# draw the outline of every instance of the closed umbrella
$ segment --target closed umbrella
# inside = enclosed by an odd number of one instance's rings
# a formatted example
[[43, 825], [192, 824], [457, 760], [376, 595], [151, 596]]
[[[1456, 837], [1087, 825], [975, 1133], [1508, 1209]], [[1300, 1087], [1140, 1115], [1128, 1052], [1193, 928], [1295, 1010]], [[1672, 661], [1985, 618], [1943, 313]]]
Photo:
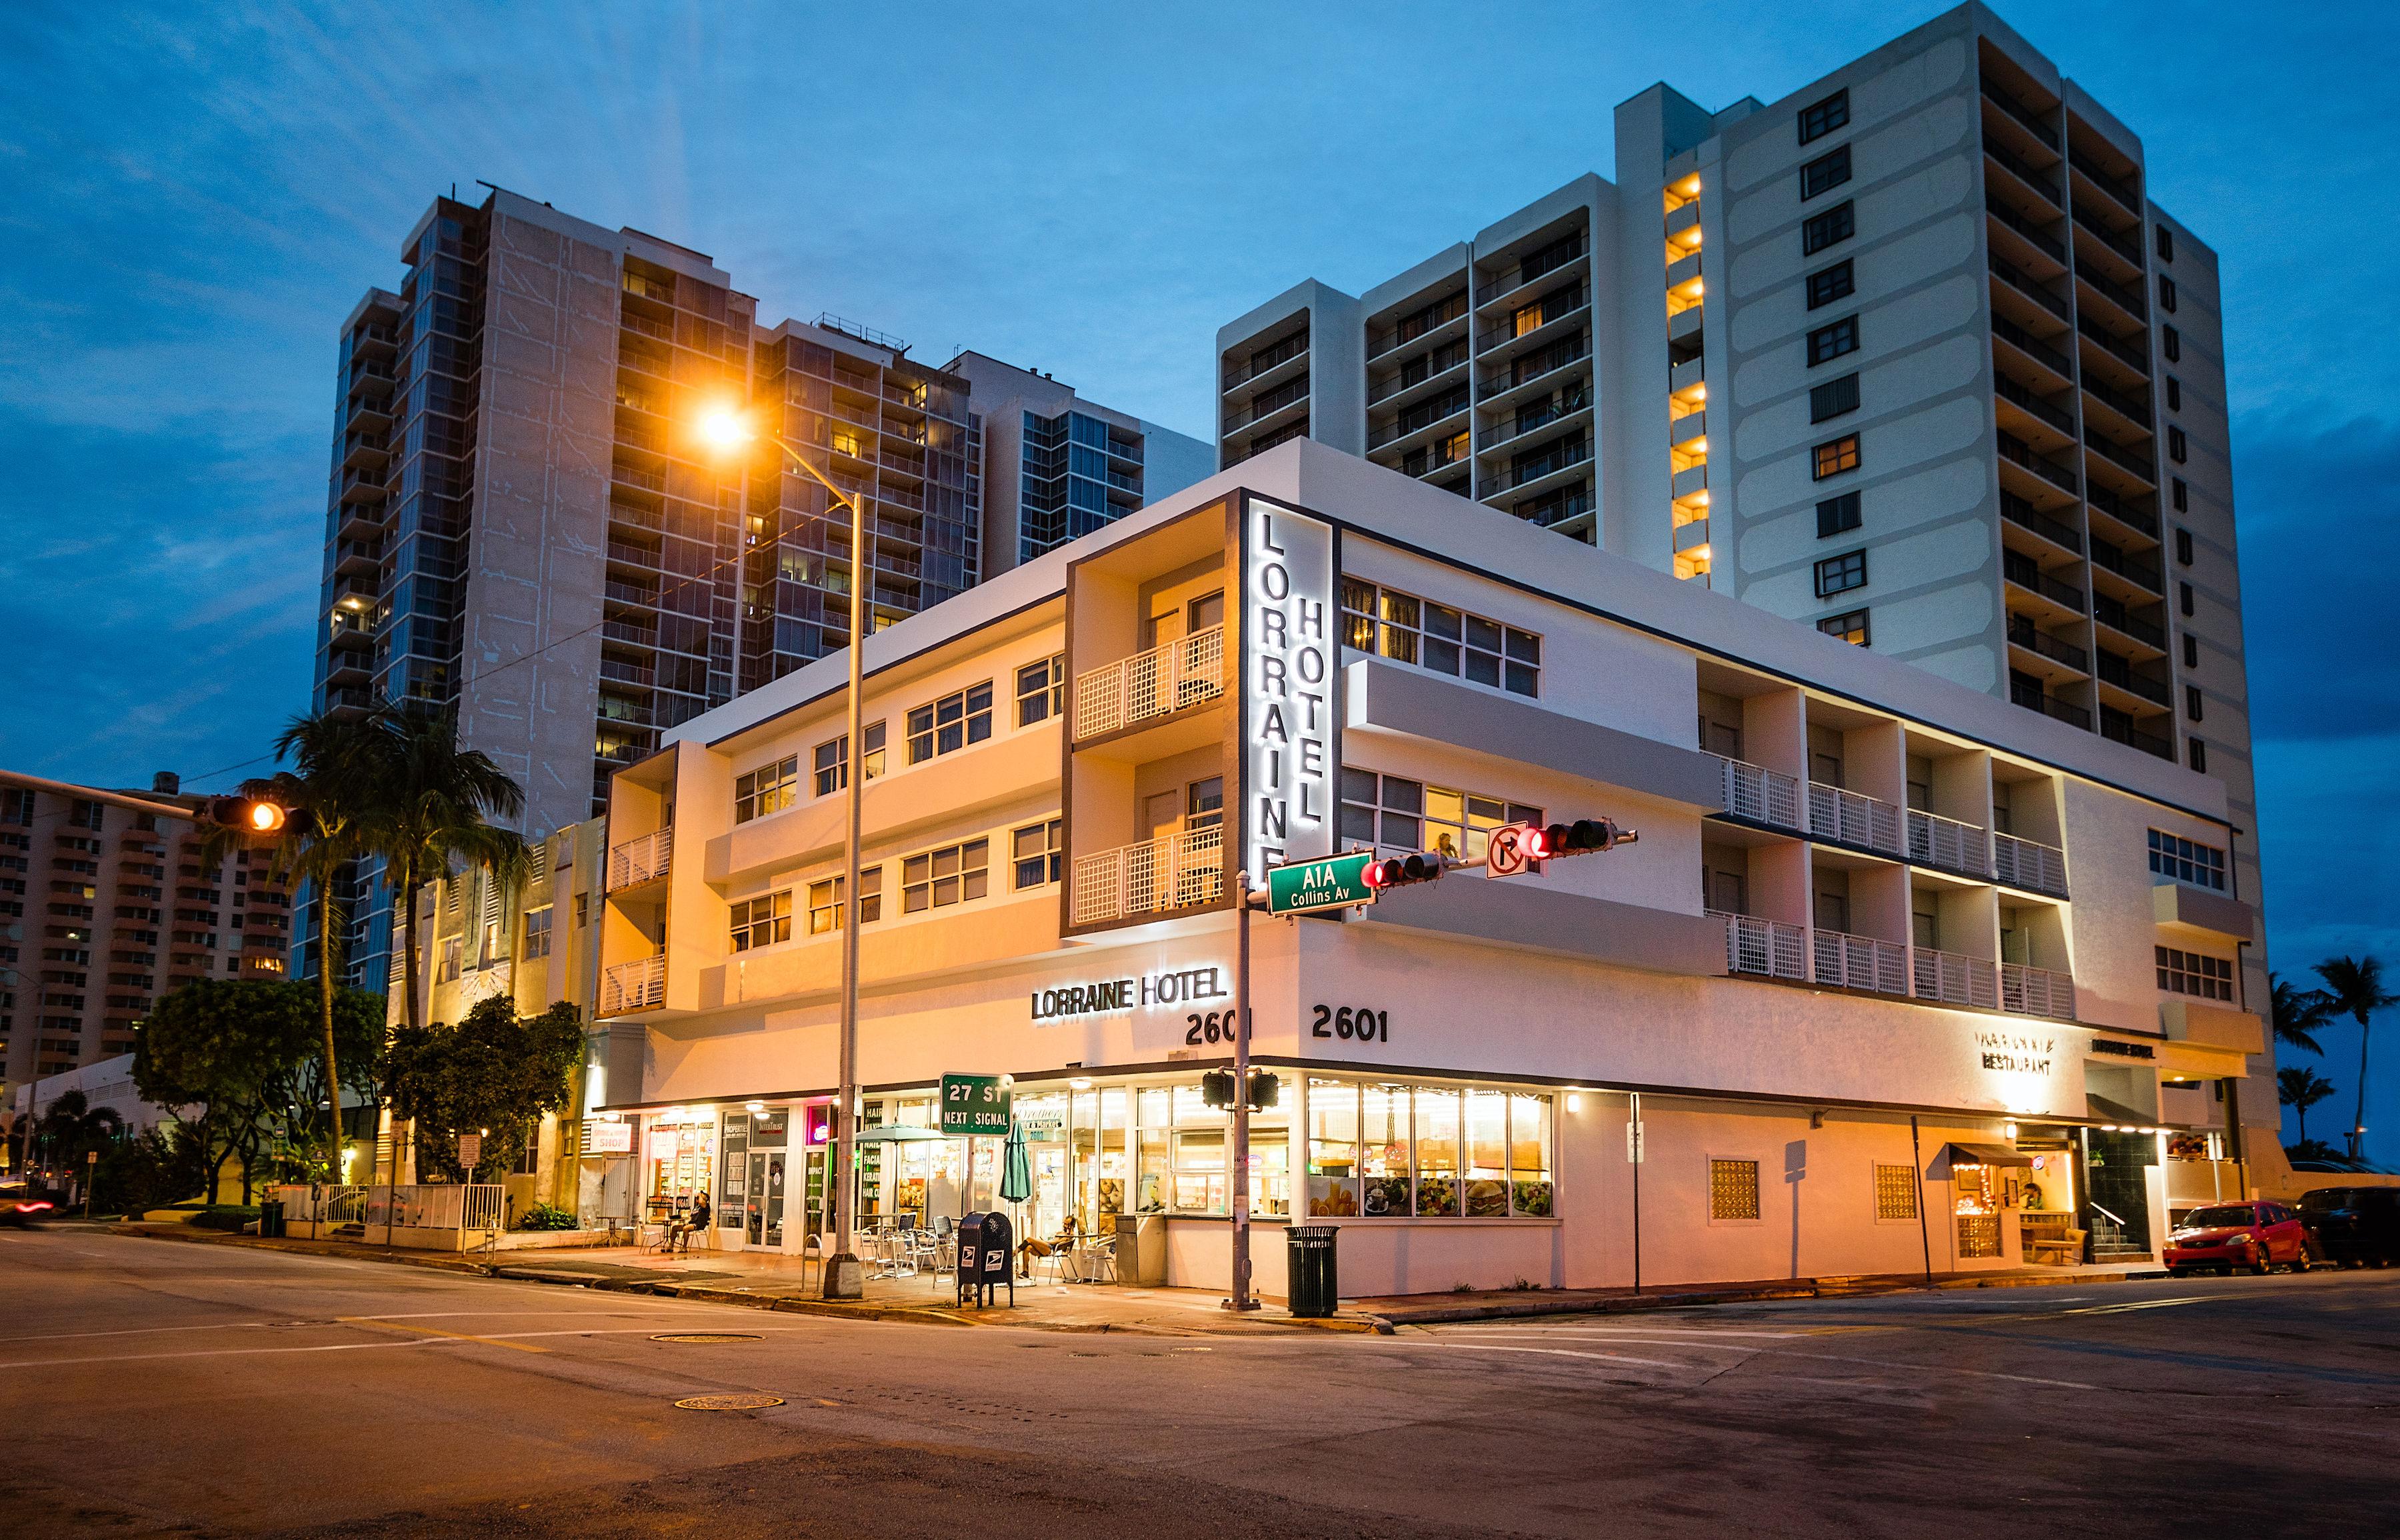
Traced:
[[1030, 1158], [1020, 1125], [1013, 1121], [1003, 1149], [1003, 1165], [999, 1191], [1001, 1200], [1011, 1203], [1022, 1203], [1031, 1196], [1032, 1189]]

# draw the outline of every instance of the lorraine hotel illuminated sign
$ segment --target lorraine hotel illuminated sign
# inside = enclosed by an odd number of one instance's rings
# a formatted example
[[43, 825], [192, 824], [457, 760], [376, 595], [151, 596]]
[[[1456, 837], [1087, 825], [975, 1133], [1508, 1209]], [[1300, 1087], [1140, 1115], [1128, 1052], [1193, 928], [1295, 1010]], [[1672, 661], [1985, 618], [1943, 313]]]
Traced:
[[1244, 726], [1244, 863], [1254, 878], [1275, 865], [1333, 852], [1335, 828], [1334, 778], [1340, 760], [1333, 673], [1337, 662], [1334, 531], [1326, 522], [1252, 497], [1246, 504], [1243, 532], [1242, 711]]

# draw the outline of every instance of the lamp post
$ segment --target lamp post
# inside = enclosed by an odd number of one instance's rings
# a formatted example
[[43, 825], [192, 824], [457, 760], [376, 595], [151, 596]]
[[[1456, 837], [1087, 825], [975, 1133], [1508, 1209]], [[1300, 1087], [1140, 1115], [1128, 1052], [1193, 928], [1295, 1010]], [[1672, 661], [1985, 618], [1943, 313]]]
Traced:
[[[866, 598], [865, 511], [857, 497], [846, 493], [781, 435], [770, 430], [765, 435], [795, 464], [825, 487], [835, 504], [848, 509], [852, 527], [845, 748], [846, 813], [843, 868], [838, 1097], [825, 1192], [835, 1210], [835, 1249], [823, 1264], [823, 1292], [825, 1299], [857, 1299], [863, 1294], [863, 1270], [852, 1247], [852, 1209], [847, 1170], [854, 1151], [858, 988], [860, 847], [863, 814], [863, 646]], [[756, 437], [757, 431], [740, 410], [719, 405], [702, 416], [701, 435], [720, 452], [731, 453]]]

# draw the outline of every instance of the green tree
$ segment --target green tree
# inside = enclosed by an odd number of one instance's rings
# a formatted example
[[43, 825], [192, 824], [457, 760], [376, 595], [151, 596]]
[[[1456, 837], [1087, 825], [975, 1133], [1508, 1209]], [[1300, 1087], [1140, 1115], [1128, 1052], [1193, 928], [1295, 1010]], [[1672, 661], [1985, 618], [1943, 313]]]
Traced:
[[[577, 1008], [564, 1001], [537, 1015], [521, 1017], [509, 997], [494, 996], [476, 1003], [456, 1027], [437, 1023], [420, 1029], [404, 1023], [394, 1029], [384, 1056], [383, 1079], [396, 1116], [415, 1120], [420, 1135], [417, 1145], [419, 1161], [450, 1180], [473, 1181], [483, 1173], [509, 1170], [523, 1152], [527, 1134], [540, 1114], [566, 1105], [571, 1075], [583, 1053], [582, 1025]], [[457, 1161], [457, 1135], [473, 1130], [484, 1133], [480, 1161], [470, 1170]]]
[[[225, 1163], [238, 1153], [244, 1162], [244, 1200], [277, 1128], [312, 1124], [319, 1101], [335, 1102], [322, 1073], [326, 1063], [348, 1063], [348, 1089], [372, 1094], [375, 1054], [384, 1014], [383, 996], [345, 988], [336, 990], [333, 1005], [334, 1041], [319, 1059], [319, 991], [301, 982], [204, 979], [160, 998], [139, 1040], [133, 1069], [135, 1084], [146, 1101], [172, 1108], [198, 1108], [198, 1116], [184, 1119], [203, 1155], [207, 1192], [212, 1195]], [[327, 1172], [341, 1169], [337, 1145]]]
[[2325, 981], [2328, 1017], [2349, 1015], [2358, 1023], [2362, 1038], [2357, 1089], [2357, 1110], [2348, 1139], [2349, 1155], [2354, 1160], [2361, 1158], [2367, 1076], [2367, 1056], [2371, 1014], [2400, 1002], [2400, 996], [2382, 988], [2380, 960], [2370, 955], [2363, 958], [2337, 957], [2316, 964], [2314, 970]]
[[2306, 1111], [2334, 1094], [2337, 1088], [2329, 1080], [2304, 1067], [2280, 1069], [2277, 1073], [2279, 1099], [2282, 1104], [2295, 1109], [2301, 1145], [2309, 1144], [2305, 1124]]
[[2323, 992], [2303, 989], [2270, 971], [2270, 1023], [2276, 1042], [2289, 1043], [2316, 1056], [2323, 1053], [2315, 1035], [2329, 1020], [2333, 1012], [2329, 998]]

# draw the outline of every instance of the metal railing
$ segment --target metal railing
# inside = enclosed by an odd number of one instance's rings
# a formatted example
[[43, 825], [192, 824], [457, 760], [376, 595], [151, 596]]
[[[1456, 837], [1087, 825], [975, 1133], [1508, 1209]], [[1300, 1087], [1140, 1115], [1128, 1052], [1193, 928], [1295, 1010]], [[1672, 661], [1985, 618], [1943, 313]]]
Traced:
[[2063, 378], [2070, 381], [2076, 378], [2076, 372], [2070, 360], [2063, 353], [2039, 339], [2002, 315], [1995, 313], [1990, 318], [1994, 335], [2042, 364]]
[[2139, 476], [2146, 482], [2155, 481], [2156, 470], [2154, 461], [2122, 446], [2102, 435], [2086, 434], [2085, 445], [2120, 467]]
[[1813, 933], [1814, 977], [1820, 984], [1899, 995], [1908, 995], [1907, 948], [1903, 944], [1820, 928]]
[[506, 1188], [498, 1184], [417, 1183], [414, 1184], [379, 1184], [366, 1188], [361, 1222], [372, 1228], [390, 1223], [402, 1228], [449, 1230], [500, 1230], [506, 1211]]
[[1168, 912], [1215, 903], [1224, 894], [1224, 828], [1217, 824], [1080, 857], [1074, 862], [1071, 911], [1076, 924], [1100, 923], [1131, 916]]
[[2038, 453], [2023, 441], [2002, 430], [1997, 435], [1998, 452], [2002, 458], [2025, 468], [2068, 493], [2080, 493], [2080, 481], [2075, 470], [2057, 464]]
[[1804, 927], [1757, 917], [1709, 909], [1708, 914], [1724, 921], [1726, 933], [1726, 960], [1728, 972], [1798, 980], [1807, 977], [1806, 936]]
[[2001, 1009], [2012, 1013], [2073, 1019], [2075, 1015], [2075, 988], [2071, 974], [2023, 964], [2002, 962], [1998, 968]]
[[609, 853], [608, 890], [613, 892], [664, 878], [669, 872], [672, 855], [673, 831], [669, 827], [612, 846]]
[[2099, 293], [2136, 319], [2147, 322], [2149, 318], [2147, 305], [2139, 290], [2126, 288], [2100, 272], [2096, 266], [2085, 261], [2079, 255], [2073, 263], [2073, 273]]
[[1915, 998], [1984, 1009], [1997, 1009], [1998, 998], [1997, 970], [1991, 961], [1925, 947], [1915, 948], [1912, 959], [1913, 976], [1911, 992]]
[[2163, 593], [2162, 575], [2156, 565], [2141, 561], [2112, 543], [2095, 538], [2092, 543], [2091, 556], [2095, 565], [2133, 582], [2155, 594]]
[[2022, 889], [2065, 897], [2068, 893], [2064, 852], [2058, 848], [2005, 834], [1993, 835], [1994, 876], [1998, 882]]
[[2059, 146], [2058, 131], [2036, 115], [2035, 110], [2023, 103], [1998, 83], [1987, 74], [1983, 74], [1979, 81], [1983, 94], [2029, 130], [2045, 144], [2055, 151]]
[[1901, 809], [1876, 798], [1814, 781], [1808, 783], [1809, 833], [1817, 838], [1897, 855], [1903, 850]]
[[271, 1196], [283, 1204], [287, 1219], [328, 1225], [363, 1223], [369, 1187], [362, 1184], [322, 1185], [315, 1187], [303, 1184], [280, 1184], [271, 1190]]
[[2019, 213], [1987, 193], [1986, 211], [2038, 249], [2056, 260], [2063, 261], [2066, 258], [2066, 247], [2058, 238], [2039, 229]]
[[2079, 311], [2076, 320], [2078, 333], [2147, 378], [2150, 373], [2150, 364], [2147, 355], [2128, 343], [2109, 334], [2089, 317]]
[[604, 974], [602, 1013], [609, 1015], [656, 1007], [663, 1003], [664, 959], [662, 951], [643, 959], [609, 966]]
[[2011, 617], [2007, 638], [2014, 644], [2081, 673], [2089, 673], [2089, 658], [2084, 648], [2038, 630], [2027, 616]]
[[1801, 829], [1799, 781], [1794, 777], [1743, 761], [1719, 756], [1723, 774], [1722, 790], [1724, 811], [1738, 817], [1794, 830]]
[[1906, 812], [1908, 856], [1911, 863], [1986, 879], [1991, 875], [1988, 833], [1984, 827], [1911, 808]]
[[1996, 142], [1986, 140], [1984, 146], [1986, 155], [2022, 182], [2044, 197], [2050, 203], [2062, 209], [2065, 205], [2061, 188], [2055, 182]]
[[1079, 740], [1096, 737], [1155, 716], [1165, 715], [1219, 697], [1224, 690], [1224, 631], [1218, 625], [1077, 675], [1074, 685], [1074, 733]]
[[2093, 615], [2099, 622], [2158, 649], [2163, 650], [2167, 642], [2164, 629], [2157, 623], [2130, 613], [2123, 605], [2103, 594], [2094, 599]]
[[2072, 527], [2042, 512], [2025, 498], [2004, 491], [2001, 495], [2001, 511], [2004, 518], [2034, 532], [2080, 555], [2084, 548], [2082, 535]]
[[1254, 351], [1246, 362], [1223, 370], [1220, 389], [1230, 390], [1248, 381], [1304, 355], [1308, 350], [1308, 330], [1304, 328], [1276, 343]]

